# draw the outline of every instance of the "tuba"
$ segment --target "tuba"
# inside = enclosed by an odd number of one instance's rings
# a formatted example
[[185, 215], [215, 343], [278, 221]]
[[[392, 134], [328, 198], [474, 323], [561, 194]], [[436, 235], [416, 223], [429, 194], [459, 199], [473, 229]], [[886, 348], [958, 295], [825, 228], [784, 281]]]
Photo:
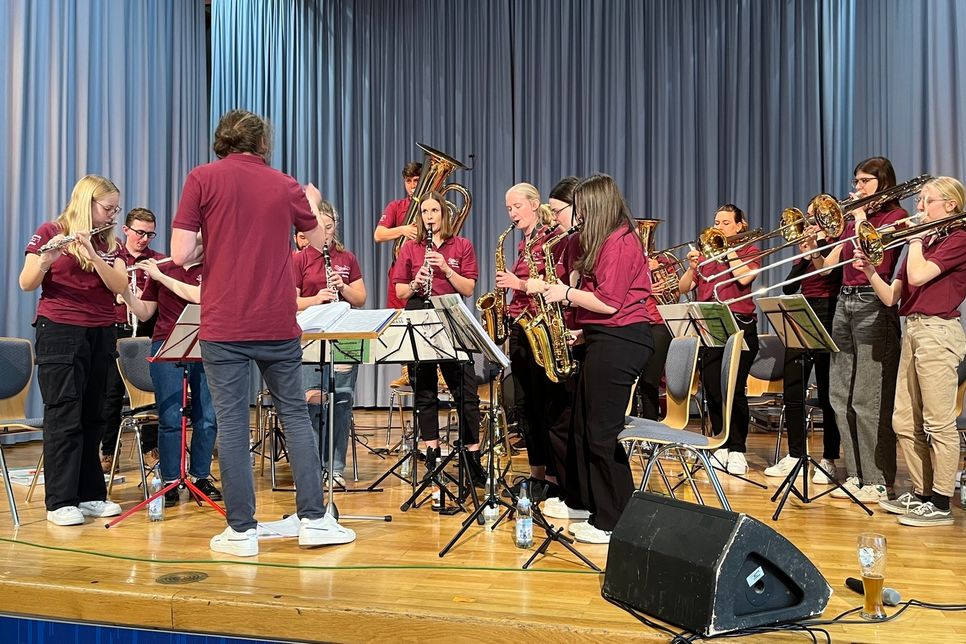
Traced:
[[[476, 307], [481, 313], [484, 327], [495, 343], [500, 344], [506, 341], [508, 334], [506, 295], [507, 289], [495, 287], [492, 291], [483, 294], [476, 302]], [[514, 230], [515, 226], [511, 225], [499, 236], [495, 253], [495, 267], [497, 272], [506, 272], [505, 256], [503, 246], [506, 237]]]
[[653, 295], [659, 304], [674, 304], [680, 300], [679, 285], [681, 275], [679, 269], [681, 262], [670, 251], [663, 251], [659, 252], [655, 250], [655, 242], [654, 231], [663, 220], [659, 219], [643, 219], [639, 218], [635, 219], [637, 230], [644, 246], [646, 256], [657, 261], [660, 266], [650, 271]]
[[[414, 225], [419, 212], [419, 200], [426, 193], [435, 191], [444, 195], [451, 190], [463, 196], [463, 205], [461, 209], [448, 200], [444, 204], [449, 211], [454, 236], [459, 233], [469, 213], [472, 203], [472, 197], [467, 188], [457, 183], [445, 183], [450, 173], [456, 169], [469, 170], [467, 166], [446, 154], [418, 142], [418, 147], [424, 151], [425, 155], [421, 173], [405, 216], [404, 225]], [[395, 240], [393, 248], [393, 257], [397, 257], [405, 237], [400, 237]]]

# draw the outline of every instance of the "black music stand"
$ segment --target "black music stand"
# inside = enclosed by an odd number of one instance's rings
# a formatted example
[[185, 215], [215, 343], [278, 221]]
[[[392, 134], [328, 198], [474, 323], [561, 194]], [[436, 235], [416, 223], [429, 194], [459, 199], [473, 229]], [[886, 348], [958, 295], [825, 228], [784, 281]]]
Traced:
[[[316, 307], [310, 307], [300, 314], [298, 320], [303, 330], [302, 340], [322, 340], [327, 346], [327, 351], [320, 352], [318, 369], [322, 373], [325, 355], [328, 354], [329, 377], [328, 382], [328, 410], [327, 453], [330, 466], [327, 473], [328, 498], [325, 511], [339, 520], [340, 516], [334, 499], [334, 421], [335, 381], [335, 358], [338, 351], [332, 349], [338, 340], [377, 340], [399, 314], [399, 311], [391, 309], [361, 310], [350, 309], [348, 303], [343, 302]], [[374, 516], [346, 515], [345, 519], [392, 521], [391, 515]], [[355, 357], [358, 363], [364, 362], [364, 351]]]
[[171, 490], [183, 485], [187, 488], [200, 507], [202, 500], [219, 512], [222, 516], [226, 516], [226, 511], [206, 495], [192, 482], [187, 474], [187, 448], [186, 443], [187, 427], [190, 410], [188, 403], [189, 362], [201, 362], [200, 346], [198, 338], [200, 323], [200, 306], [196, 304], [188, 304], [182, 312], [175, 326], [155, 355], [147, 360], [154, 362], [173, 362], [182, 369], [181, 440], [180, 469], [179, 478], [120, 515], [104, 526], [109, 529]]
[[[410, 375], [414, 391], [416, 390], [418, 365], [425, 362], [438, 363], [462, 360], [445, 329], [438, 312], [431, 308], [403, 310], [396, 319], [372, 345], [375, 364], [413, 364]], [[418, 484], [418, 466], [420, 454], [418, 446], [419, 432], [418, 416], [414, 408], [413, 421], [413, 441], [403, 455], [365, 490], [377, 491], [379, 484], [391, 475], [401, 479], [412, 486], [413, 494], [400, 507], [401, 511], [406, 511], [415, 504], [415, 500], [433, 483], [440, 487], [440, 510], [445, 509], [445, 499], [449, 498], [461, 508], [461, 502], [445, 485], [440, 479], [439, 468], [428, 474], [425, 480]], [[409, 460], [411, 478], [407, 478], [397, 471]]]
[[[814, 360], [812, 354], [822, 352], [836, 352], [840, 351], [803, 295], [793, 295], [759, 298], [757, 303], [786, 349], [797, 349], [803, 352], [796, 359], [802, 371], [802, 382], [805, 387], [806, 361]], [[773, 503], [781, 494], [781, 499], [772, 518], [777, 521], [791, 492], [803, 503], [807, 504], [828, 494], [839, 488], [870, 516], [874, 513], [834, 478], [834, 474], [826, 471], [808, 452], [806, 439], [806, 450], [770, 498]], [[809, 463], [825, 474], [834, 485], [816, 496], [809, 496]], [[800, 472], [802, 477], [802, 490], [797, 489], [795, 481]]]

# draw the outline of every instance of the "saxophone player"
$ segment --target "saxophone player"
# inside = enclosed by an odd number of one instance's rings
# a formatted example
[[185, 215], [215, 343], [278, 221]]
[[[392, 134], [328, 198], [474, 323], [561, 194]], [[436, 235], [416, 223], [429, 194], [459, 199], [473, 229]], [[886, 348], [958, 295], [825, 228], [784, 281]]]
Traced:
[[549, 496], [557, 496], [558, 472], [556, 467], [551, 467], [549, 427], [547, 409], [551, 384], [530, 343], [522, 325], [513, 322], [525, 314], [537, 315], [536, 301], [527, 294], [527, 280], [543, 273], [546, 267], [542, 244], [563, 233], [550, 226], [553, 217], [549, 206], [542, 205], [539, 191], [530, 183], [520, 183], [511, 187], [505, 194], [506, 207], [511, 223], [525, 235], [517, 247], [516, 260], [510, 270], [496, 272], [496, 287], [513, 290], [507, 313], [511, 326], [509, 337], [509, 351], [515, 394], [516, 416], [526, 443], [530, 474], [529, 485], [534, 501], [538, 502]]
[[[406, 303], [407, 310], [431, 307], [429, 296], [457, 293], [464, 297], [472, 296], [479, 273], [474, 248], [469, 240], [455, 235], [444, 196], [432, 190], [420, 198], [416, 237], [413, 243], [403, 244], [393, 270], [392, 281], [397, 296]], [[477, 378], [472, 363], [458, 363], [450, 361], [438, 363], [439, 370], [449, 389], [453, 393], [459, 413], [460, 438], [468, 453], [467, 471], [475, 485], [484, 486], [487, 477], [480, 463], [479, 446], [480, 413]], [[414, 383], [414, 398], [415, 416], [420, 434], [426, 445], [426, 472], [432, 473], [440, 456], [438, 411], [439, 405], [437, 363], [421, 362], [417, 368]]]

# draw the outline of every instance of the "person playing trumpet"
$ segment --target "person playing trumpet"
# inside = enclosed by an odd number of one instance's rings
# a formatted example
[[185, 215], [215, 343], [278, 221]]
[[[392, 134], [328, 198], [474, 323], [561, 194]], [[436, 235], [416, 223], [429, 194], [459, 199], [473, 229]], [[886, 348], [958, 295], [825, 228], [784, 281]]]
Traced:
[[42, 224], [28, 242], [18, 286], [26, 292], [42, 288], [35, 319], [35, 351], [38, 368], [38, 382], [44, 405], [45, 502], [48, 522], [63, 526], [84, 524], [85, 516], [100, 517], [120, 515], [120, 505], [106, 500], [106, 486], [98, 455], [104, 431], [103, 409], [108, 369], [115, 356], [115, 297], [129, 287], [112, 224], [119, 210], [119, 190], [111, 180], [97, 175], [85, 175], [75, 184], [68, 204], [57, 220]]
[[[887, 281], [859, 250], [855, 251], [855, 266], [868, 280], [876, 295], [886, 307], [899, 306], [899, 314], [906, 317], [905, 333], [902, 339], [892, 425], [912, 479], [913, 489], [893, 500], [879, 499], [880, 508], [899, 515], [899, 524], [924, 527], [954, 524], [950, 508], [960, 450], [960, 440], [956, 424], [958, 368], [966, 355], [966, 339], [958, 310], [966, 296], [966, 230], [958, 225], [945, 235], [935, 230], [911, 237], [908, 252], [893, 281]], [[957, 179], [940, 176], [923, 186], [917, 204], [918, 210], [925, 215], [922, 223], [940, 221], [962, 213], [966, 197], [963, 185]]]
[[[748, 298], [729, 305], [739, 328], [745, 331], [744, 340], [749, 349], [741, 352], [734, 391], [729, 438], [726, 445], [714, 453], [714, 460], [731, 474], [744, 475], [749, 470], [745, 455], [750, 416], [745, 388], [748, 376], [759, 347], [755, 302]], [[741, 297], [750, 293], [761, 262], [755, 261], [743, 265], [747, 260], [761, 253], [754, 244], [746, 244], [735, 250], [729, 250], [722, 261], [711, 261], [698, 266], [704, 259], [698, 250], [690, 250], [687, 256], [689, 266], [681, 278], [679, 288], [683, 295], [697, 288], [697, 301], [715, 301], [715, 284], [729, 282], [717, 290], [721, 301]], [[720, 377], [723, 348], [701, 348], [701, 379], [714, 434], [720, 434], [723, 429], [723, 401]], [[743, 211], [734, 204], [724, 204], [716, 211], [714, 226], [727, 237], [731, 237], [747, 229], [747, 219]], [[706, 279], [710, 276], [718, 276], [712, 280]]]

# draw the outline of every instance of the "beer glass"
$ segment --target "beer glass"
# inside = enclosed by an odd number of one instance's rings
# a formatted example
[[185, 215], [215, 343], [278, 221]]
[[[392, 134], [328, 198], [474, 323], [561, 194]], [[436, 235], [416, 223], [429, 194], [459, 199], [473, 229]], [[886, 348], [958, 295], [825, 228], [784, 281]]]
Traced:
[[887, 617], [884, 609], [882, 597], [887, 548], [885, 535], [870, 533], [859, 534], [857, 552], [861, 570], [865, 599], [863, 609], [859, 615], [864, 619], [874, 621], [882, 620]]

